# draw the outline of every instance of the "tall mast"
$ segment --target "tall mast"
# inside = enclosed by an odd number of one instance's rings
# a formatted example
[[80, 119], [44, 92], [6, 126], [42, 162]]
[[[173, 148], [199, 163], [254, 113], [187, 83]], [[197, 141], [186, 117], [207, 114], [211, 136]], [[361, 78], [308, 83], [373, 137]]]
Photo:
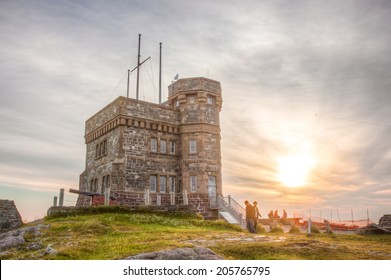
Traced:
[[139, 34], [138, 47], [138, 54], [137, 71], [137, 76], [136, 93], [136, 98], [138, 101], [139, 97], [139, 76], [140, 60], [140, 50], [141, 38], [141, 34]]
[[130, 75], [130, 71], [128, 68], [127, 86], [127, 99], [129, 99], [129, 81]]
[[161, 97], [162, 99], [161, 92], [162, 83], [161, 78], [161, 74], [162, 58], [162, 44], [160, 41], [159, 45], [160, 43], [160, 48], [159, 65], [159, 104], [161, 104]]

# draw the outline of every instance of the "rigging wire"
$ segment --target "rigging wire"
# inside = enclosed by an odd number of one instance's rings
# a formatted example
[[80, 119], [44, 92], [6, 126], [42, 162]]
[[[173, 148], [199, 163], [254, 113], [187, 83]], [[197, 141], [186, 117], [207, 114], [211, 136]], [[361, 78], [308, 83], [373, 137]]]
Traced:
[[125, 73], [117, 85], [112, 92], [109, 97], [104, 104], [104, 105], [108, 104], [108, 103], [111, 99], [114, 94], [117, 90], [121, 83], [122, 83], [128, 72], [128, 69], [132, 68], [131, 67], [131, 65], [133, 65], [137, 59], [137, 56], [126, 70]]
[[116, 91], [126, 76], [127, 74], [127, 70], [115, 88], [108, 99], [106, 100], [105, 104], [107, 104], [109, 102]]
[[151, 74], [149, 74], [149, 72], [148, 72], [150, 80], [153, 87], [153, 94], [156, 101], [156, 88], [154, 76], [153, 65], [151, 60], [150, 62]]

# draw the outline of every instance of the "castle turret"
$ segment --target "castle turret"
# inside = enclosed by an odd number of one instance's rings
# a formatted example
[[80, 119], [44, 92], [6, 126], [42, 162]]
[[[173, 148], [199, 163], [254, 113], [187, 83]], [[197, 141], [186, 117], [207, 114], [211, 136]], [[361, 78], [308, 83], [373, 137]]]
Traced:
[[[187, 78], [178, 80], [169, 87], [169, 104], [179, 111], [180, 131], [181, 137], [179, 166], [181, 178], [182, 191], [187, 190], [188, 193], [201, 194], [206, 194], [211, 198], [215, 198], [217, 194], [222, 194], [221, 156], [219, 114], [221, 110], [222, 101], [221, 94], [221, 86], [219, 82], [204, 78]], [[214, 199], [211, 202], [213, 205]]]

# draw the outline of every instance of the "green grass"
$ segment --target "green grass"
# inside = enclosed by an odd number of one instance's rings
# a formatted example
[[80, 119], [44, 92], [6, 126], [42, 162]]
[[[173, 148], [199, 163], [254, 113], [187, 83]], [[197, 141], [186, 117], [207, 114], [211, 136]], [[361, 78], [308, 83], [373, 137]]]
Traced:
[[[49, 217], [45, 219], [44, 224], [49, 224], [51, 228], [41, 230], [42, 235], [36, 236], [29, 234], [25, 236], [27, 242], [19, 248], [14, 248], [2, 253], [0, 259], [79, 259], [88, 260], [111, 259], [119, 259], [136, 254], [180, 247], [190, 247], [198, 245], [210, 248], [217, 253], [227, 259], [354, 259], [391, 259], [391, 235], [369, 236], [362, 236], [357, 235], [317, 234], [309, 237], [305, 234], [272, 233], [266, 233], [262, 231], [262, 235], [254, 235], [242, 230], [237, 226], [229, 224], [223, 221], [205, 221], [194, 215], [179, 215], [156, 213], [144, 209], [140, 211], [132, 212], [117, 208], [113, 209], [96, 209], [77, 214], [68, 215], [64, 214]], [[26, 248], [34, 242], [41, 242], [43, 248], [33, 251]], [[59, 254], [53, 255], [43, 253], [48, 245], [54, 248]]]

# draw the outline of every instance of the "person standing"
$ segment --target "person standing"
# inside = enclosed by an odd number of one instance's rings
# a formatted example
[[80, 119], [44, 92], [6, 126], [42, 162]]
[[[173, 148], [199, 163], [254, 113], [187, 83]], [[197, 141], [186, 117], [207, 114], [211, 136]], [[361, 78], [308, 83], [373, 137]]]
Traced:
[[255, 233], [254, 223], [255, 215], [255, 213], [254, 208], [247, 200], [244, 202], [246, 206], [246, 217], [247, 229], [248, 229], [250, 233]]
[[256, 229], [258, 222], [258, 217], [262, 217], [262, 215], [261, 215], [257, 206], [257, 201], [255, 201], [253, 202], [254, 212], [254, 216], [255, 214], [254, 221], [254, 228]]

